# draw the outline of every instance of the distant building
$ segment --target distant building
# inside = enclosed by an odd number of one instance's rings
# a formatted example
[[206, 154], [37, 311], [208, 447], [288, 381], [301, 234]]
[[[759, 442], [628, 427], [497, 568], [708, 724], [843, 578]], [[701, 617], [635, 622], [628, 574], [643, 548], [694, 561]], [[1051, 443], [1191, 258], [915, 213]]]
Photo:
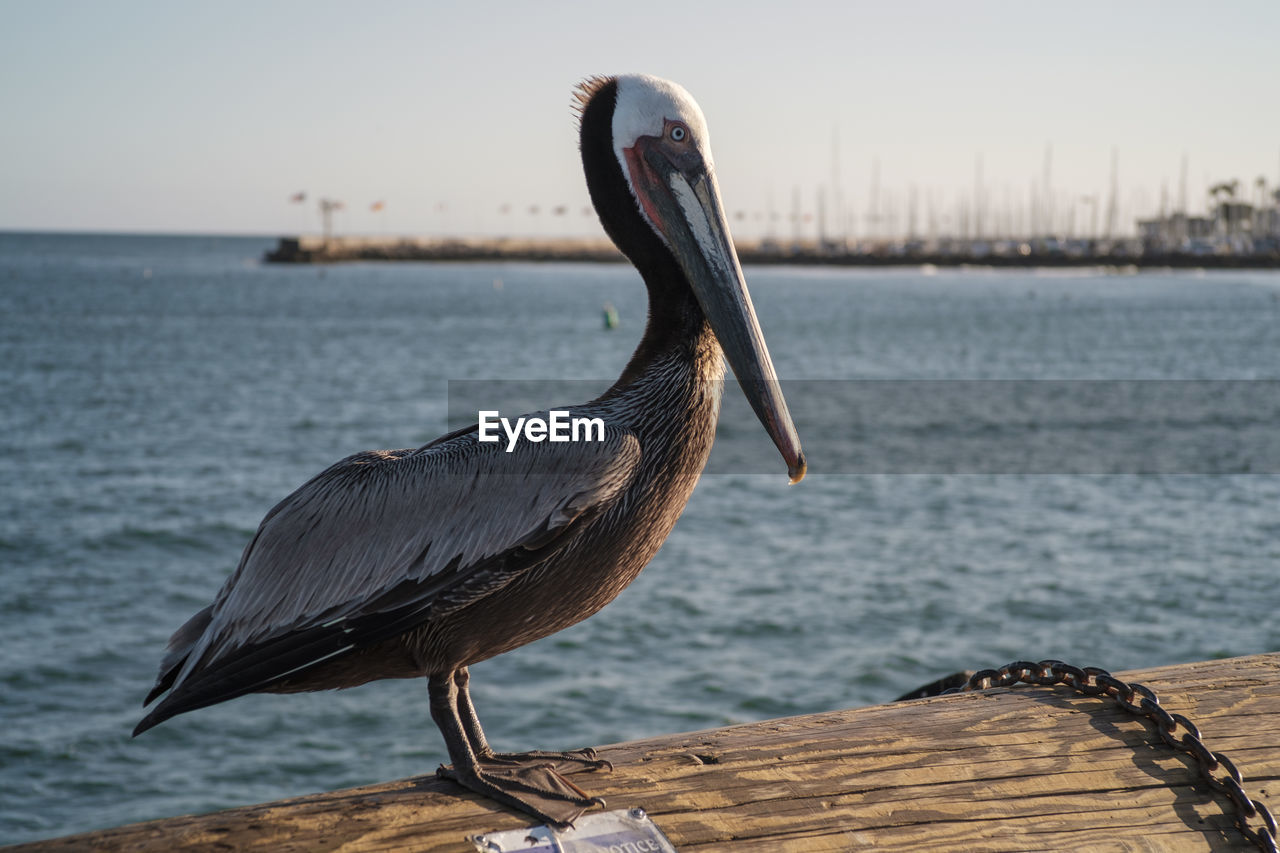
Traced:
[[1137, 234], [1142, 244], [1144, 253], [1160, 253], [1179, 252], [1196, 254], [1195, 248], [1210, 245], [1215, 232], [1215, 222], [1212, 218], [1189, 215], [1179, 212], [1164, 218], [1157, 218], [1137, 221]]
[[1267, 198], [1262, 192], [1257, 205], [1235, 198], [1236, 182], [1218, 184], [1212, 191], [1214, 202], [1210, 217], [1191, 216], [1183, 212], [1135, 222], [1144, 254], [1189, 254], [1193, 255], [1273, 253], [1280, 250], [1280, 189]]

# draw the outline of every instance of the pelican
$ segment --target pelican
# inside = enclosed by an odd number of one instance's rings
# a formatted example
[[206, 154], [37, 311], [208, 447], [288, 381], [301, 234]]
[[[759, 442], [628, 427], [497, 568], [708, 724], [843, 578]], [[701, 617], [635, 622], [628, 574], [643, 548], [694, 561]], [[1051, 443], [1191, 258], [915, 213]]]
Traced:
[[469, 666], [576, 624], [612, 601], [655, 555], [683, 510], [713, 446], [726, 359], [787, 466], [792, 483], [803, 478], [807, 465], [749, 296], [722, 207], [703, 113], [683, 87], [648, 75], [588, 78], [576, 91], [582, 161], [591, 198], [605, 231], [638, 269], [649, 291], [649, 318], [642, 339], [618, 380], [602, 396], [570, 411], [604, 421], [603, 441], [521, 443], [513, 449], [480, 439], [477, 425], [458, 430], [417, 449], [360, 452], [325, 469], [269, 511], [215, 600], [173, 633], [145, 705], [166, 694], [135, 728], [135, 736], [168, 718], [254, 692], [294, 692], [351, 687], [381, 678], [427, 677], [430, 714], [442, 733], [451, 763], [437, 774], [542, 820], [565, 824], [602, 799], [591, 797], [560, 772], [608, 767], [591, 750], [497, 754], [486, 741], [469, 694]]

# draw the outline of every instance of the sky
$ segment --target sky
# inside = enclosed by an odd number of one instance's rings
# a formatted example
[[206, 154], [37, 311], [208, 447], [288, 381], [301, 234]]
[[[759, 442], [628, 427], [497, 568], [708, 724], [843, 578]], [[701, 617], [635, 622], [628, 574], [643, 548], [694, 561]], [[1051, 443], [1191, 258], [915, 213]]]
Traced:
[[1185, 157], [1188, 208], [1203, 210], [1207, 185], [1234, 177], [1251, 198], [1259, 176], [1280, 187], [1280, 2], [1265, 0], [1052, 3], [1033, 0], [850, 2], [484, 2], [99, 2], [0, 0], [0, 229], [257, 234], [317, 231], [319, 198], [341, 199], [340, 232], [380, 234], [596, 234], [578, 159], [571, 89], [587, 75], [640, 71], [676, 80], [695, 96], [707, 117], [721, 190], [739, 237], [810, 235], [822, 209], [827, 229], [863, 234], [906, 229], [914, 196], [915, 226], [958, 224], [979, 186], [988, 227], [1030, 216], [1033, 195], [1053, 198], [1057, 227], [1086, 231], [1095, 205], [1106, 219], [1115, 151], [1120, 219], [1178, 206]]

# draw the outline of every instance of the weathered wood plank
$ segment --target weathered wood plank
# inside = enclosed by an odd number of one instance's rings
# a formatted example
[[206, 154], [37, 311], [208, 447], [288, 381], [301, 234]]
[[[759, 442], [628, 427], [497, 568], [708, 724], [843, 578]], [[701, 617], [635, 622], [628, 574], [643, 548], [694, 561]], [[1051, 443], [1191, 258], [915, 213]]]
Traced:
[[[1104, 700], [1075, 695], [1064, 688], [1019, 688], [811, 715], [621, 744], [599, 750], [617, 769], [575, 777], [581, 785], [609, 800], [610, 808], [642, 806], [683, 851], [986, 850], [1232, 850], [1241, 847], [1224, 798], [1211, 796], [1188, 760], [1155, 743], [1148, 727]], [[31, 853], [89, 849], [114, 851], [215, 850], [467, 851], [467, 835], [528, 825], [529, 820], [429, 776], [191, 817], [179, 817], [14, 847]], [[1162, 704], [1197, 721], [1210, 748], [1230, 754], [1245, 775], [1247, 792], [1277, 811], [1280, 789], [1280, 653], [1127, 672], [1121, 677], [1146, 683], [1160, 694]]]

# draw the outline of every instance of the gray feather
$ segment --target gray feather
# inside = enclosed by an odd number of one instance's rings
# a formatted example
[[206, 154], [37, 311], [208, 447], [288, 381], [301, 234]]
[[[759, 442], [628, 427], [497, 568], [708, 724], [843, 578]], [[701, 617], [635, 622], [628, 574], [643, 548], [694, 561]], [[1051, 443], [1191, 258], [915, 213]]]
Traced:
[[[369, 606], [406, 581], [426, 580], [447, 570], [465, 577], [467, 570], [516, 547], [544, 547], [582, 515], [599, 509], [621, 494], [639, 467], [641, 452], [637, 438], [627, 431], [606, 428], [603, 442], [523, 443], [507, 454], [504, 443], [481, 443], [473, 431], [412, 451], [369, 451], [349, 457], [325, 470], [280, 503], [267, 515], [236, 569], [215, 598], [206, 630], [196, 643], [183, 642], [190, 652], [174, 683], [176, 688], [194, 671], [255, 643], [305, 628], [370, 614]], [[469, 579], [497, 589], [511, 578]]]

